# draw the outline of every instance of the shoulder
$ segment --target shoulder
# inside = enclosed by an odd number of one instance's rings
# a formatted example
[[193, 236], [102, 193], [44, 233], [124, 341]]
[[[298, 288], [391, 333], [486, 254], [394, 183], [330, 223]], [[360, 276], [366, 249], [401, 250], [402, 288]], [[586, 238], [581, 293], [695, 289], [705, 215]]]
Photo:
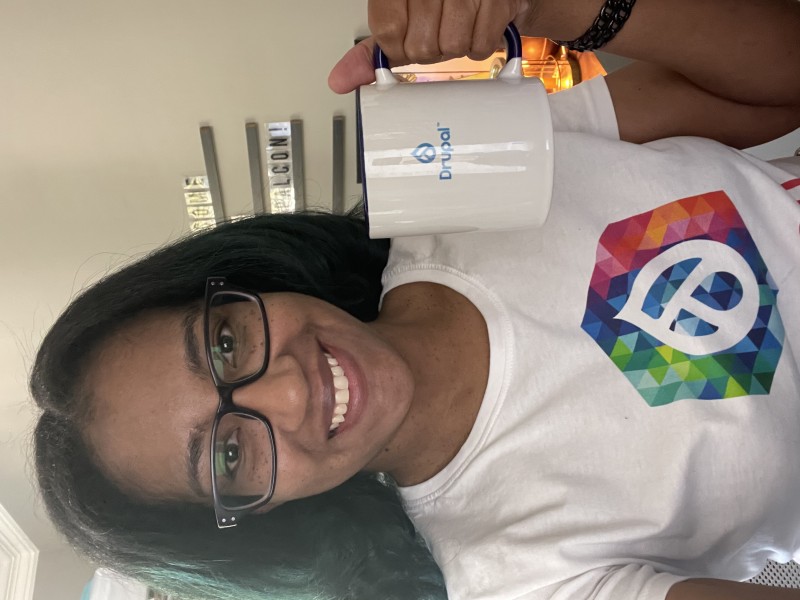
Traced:
[[591, 134], [616, 140], [620, 139], [616, 115], [605, 77], [598, 76], [569, 89], [549, 95], [549, 100], [554, 130]]

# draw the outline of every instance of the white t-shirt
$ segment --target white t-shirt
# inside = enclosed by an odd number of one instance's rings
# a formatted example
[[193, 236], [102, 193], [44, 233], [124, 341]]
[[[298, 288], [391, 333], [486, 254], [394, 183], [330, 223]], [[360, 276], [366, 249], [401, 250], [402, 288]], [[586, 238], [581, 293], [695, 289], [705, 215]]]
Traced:
[[743, 580], [757, 574], [768, 558], [784, 561], [800, 555], [800, 248], [800, 177], [709, 140], [685, 137], [638, 145], [620, 142], [608, 90], [601, 78], [552, 98], [555, 129], [555, 182], [551, 212], [544, 228], [520, 232], [459, 234], [394, 239], [384, 277], [385, 291], [412, 281], [434, 281], [462, 293], [481, 311], [489, 331], [490, 365], [487, 389], [472, 432], [452, 462], [427, 482], [400, 489], [408, 513], [425, 538], [443, 572], [451, 600], [569, 599], [662, 600], [672, 584], [692, 575]]

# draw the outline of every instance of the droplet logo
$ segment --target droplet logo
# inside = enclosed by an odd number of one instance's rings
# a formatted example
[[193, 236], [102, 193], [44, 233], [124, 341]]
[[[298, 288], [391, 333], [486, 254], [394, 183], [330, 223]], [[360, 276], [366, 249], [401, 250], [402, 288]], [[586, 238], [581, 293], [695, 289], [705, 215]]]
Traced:
[[[711, 240], [693, 239], [670, 247], [644, 265], [633, 280], [625, 304], [614, 318], [625, 320], [664, 344], [687, 355], [708, 355], [722, 352], [743, 340], [756, 320], [762, 295], [755, 274], [745, 259], [734, 248]], [[740, 283], [742, 297], [735, 303], [715, 306], [697, 298], [697, 290], [707, 280], [712, 281], [716, 272], [731, 274]], [[670, 282], [671, 293], [663, 296], [659, 305], [658, 316], [654, 317], [642, 308], [652, 304], [649, 297], [655, 286], [661, 286], [662, 274], [684, 261], [695, 257], [701, 261], [682, 280]], [[701, 319], [710, 326], [710, 331], [701, 336], [694, 324]], [[723, 283], [713, 286], [717, 292]]]
[[600, 237], [582, 326], [650, 406], [659, 406], [685, 399], [712, 400], [769, 394], [782, 352], [785, 334], [777, 303], [777, 292], [765, 263], [736, 208], [724, 191], [716, 191], [667, 203], [653, 210], [608, 225]]
[[415, 148], [411, 155], [423, 164], [428, 164], [434, 161], [436, 157], [436, 151], [434, 146], [429, 143], [422, 143]]

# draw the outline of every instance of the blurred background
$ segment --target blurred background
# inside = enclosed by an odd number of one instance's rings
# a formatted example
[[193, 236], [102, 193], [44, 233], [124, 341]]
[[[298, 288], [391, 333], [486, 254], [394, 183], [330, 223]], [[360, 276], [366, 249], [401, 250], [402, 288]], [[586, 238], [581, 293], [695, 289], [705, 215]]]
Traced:
[[[251, 213], [252, 202], [245, 122], [259, 123], [263, 153], [264, 123], [303, 120], [305, 206], [330, 207], [336, 185], [347, 206], [357, 201], [361, 189], [356, 179], [354, 97], [331, 94], [325, 81], [332, 64], [361, 36], [366, 35], [366, 0], [344, 0], [305, 2], [179, 0], [163, 1], [75, 0], [58, 4], [42, 0], [0, 0], [0, 206], [0, 251], [3, 287], [0, 303], [0, 543], [13, 550], [0, 558], [0, 571], [17, 577], [13, 600], [79, 599], [96, 568], [75, 555], [50, 526], [32, 483], [30, 437], [36, 414], [27, 394], [26, 378], [36, 347], [49, 324], [80, 289], [115, 267], [187, 232], [192, 224], [184, 199], [183, 180], [206, 172], [198, 127], [212, 125], [227, 216]], [[549, 89], [571, 86], [576, 66], [587, 76], [595, 67], [541, 45], [528, 49], [541, 55], [529, 65], [530, 73], [542, 76]], [[800, 131], [752, 151], [765, 158], [789, 155], [800, 145]], [[485, 76], [496, 69], [502, 53], [477, 69], [462, 65], [438, 69], [439, 78]], [[334, 171], [333, 116], [344, 117], [342, 179]], [[610, 71], [625, 62], [600, 54], [603, 66]], [[423, 72], [407, 69], [407, 78], [423, 78]]]

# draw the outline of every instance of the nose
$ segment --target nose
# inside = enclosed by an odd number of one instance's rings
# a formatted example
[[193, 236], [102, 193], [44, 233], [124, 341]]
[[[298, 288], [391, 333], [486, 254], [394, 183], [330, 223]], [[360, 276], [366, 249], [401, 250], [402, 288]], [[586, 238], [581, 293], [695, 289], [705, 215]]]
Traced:
[[257, 411], [269, 420], [273, 428], [285, 432], [297, 431], [303, 423], [310, 399], [310, 390], [308, 382], [297, 360], [289, 355], [282, 355], [271, 360], [265, 373], [259, 378], [233, 391], [233, 402], [237, 406]]

